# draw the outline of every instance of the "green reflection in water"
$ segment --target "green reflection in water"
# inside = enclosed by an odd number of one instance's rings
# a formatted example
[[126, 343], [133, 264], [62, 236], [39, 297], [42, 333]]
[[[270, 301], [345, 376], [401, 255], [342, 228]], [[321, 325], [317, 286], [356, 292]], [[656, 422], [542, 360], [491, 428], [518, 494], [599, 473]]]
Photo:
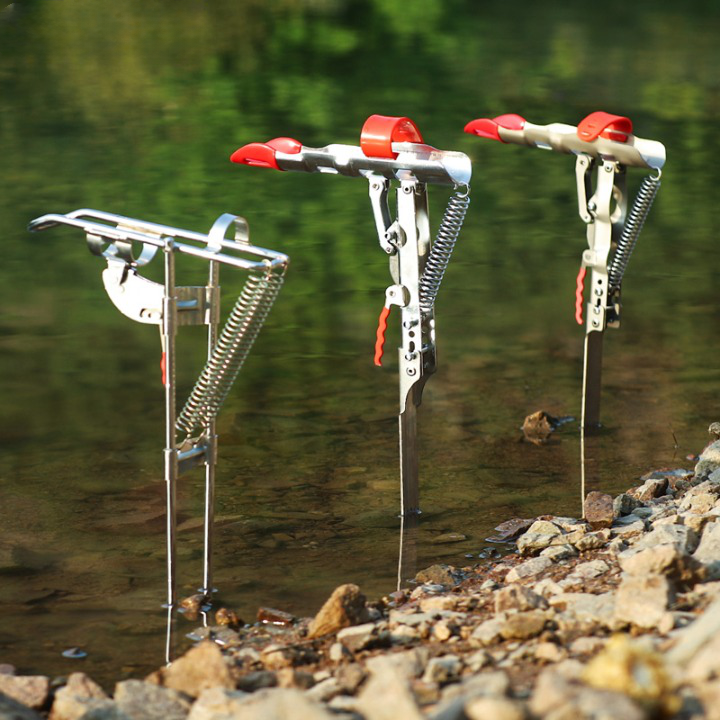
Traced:
[[[477, 141], [461, 132], [468, 119], [517, 111], [535, 122], [574, 121], [599, 108], [632, 116], [639, 135], [665, 141], [669, 160], [660, 193], [626, 277], [624, 327], [607, 337], [604, 408], [607, 429], [592, 450], [590, 476], [607, 491], [623, 489], [649, 467], [680, 464], [705, 442], [704, 426], [717, 417], [717, 300], [714, 238], [717, 134], [719, 10], [711, 3], [607, 2], [599, 15], [558, 2], [516, 3], [512, 9], [464, 0], [172, 1], [39, 0], [15, 3], [0, 15], [0, 224], [3, 252], [0, 300], [3, 453], [0, 457], [0, 645], [3, 659], [26, 671], [67, 673], [78, 666], [59, 657], [63, 648], [81, 644], [91, 653], [86, 668], [100, 679], [144, 672], [162, 662], [163, 494], [161, 479], [162, 407], [156, 330], [129, 322], [112, 308], [100, 286], [100, 267], [75, 234], [63, 230], [29, 237], [26, 221], [43, 213], [89, 206], [204, 231], [225, 210], [248, 217], [254, 242], [291, 254], [289, 279], [222, 415], [218, 498], [217, 582], [223, 600], [250, 619], [260, 602], [310, 614], [337, 583], [356, 580], [371, 596], [393, 588], [397, 550], [396, 378], [392, 364], [380, 372], [370, 364], [375, 325], [390, 275], [375, 239], [365, 183], [341, 178], [260, 172], [229, 165], [226, 157], [241, 143], [289, 134], [309, 145], [356, 141], [363, 120], [373, 112], [411, 116], [432, 145], [468, 152], [474, 161], [473, 204], [437, 304], [441, 369], [428, 385], [420, 416], [423, 517], [418, 536], [418, 566], [479, 553], [494, 524], [513, 515], [577, 512], [578, 442], [571, 424], [543, 448], [517, 442], [523, 416], [539, 408], [561, 415], [578, 415], [582, 337], [572, 321], [574, 280], [585, 236], [575, 209], [573, 159]], [[182, 589], [191, 593], [200, 578], [202, 478], [192, 475], [181, 482]], [[201, 330], [180, 334], [182, 394], [189, 389], [202, 356]], [[447, 531], [464, 532], [469, 540], [455, 545], [434, 545], [433, 538]], [[431, 188], [432, 217], [438, 222], [447, 193]], [[229, 304], [243, 280], [226, 272], [223, 287]], [[198, 282], [205, 269], [187, 264], [181, 282]]]

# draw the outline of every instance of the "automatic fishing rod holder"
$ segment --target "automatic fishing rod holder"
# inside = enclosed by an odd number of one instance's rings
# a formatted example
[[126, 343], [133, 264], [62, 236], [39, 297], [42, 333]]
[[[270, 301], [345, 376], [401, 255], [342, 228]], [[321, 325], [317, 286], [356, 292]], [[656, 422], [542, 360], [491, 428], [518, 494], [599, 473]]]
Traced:
[[[401, 514], [405, 516], [419, 513], [417, 413], [425, 383], [437, 367], [434, 303], [469, 204], [469, 186], [472, 168], [469, 158], [464, 153], [443, 151], [425, 144], [417, 127], [410, 118], [371, 115], [363, 126], [359, 146], [332, 144], [322, 148], [308, 147], [291, 138], [277, 138], [266, 143], [251, 143], [240, 148], [230, 157], [233, 162], [258, 167], [359, 177], [368, 180], [372, 210], [380, 247], [388, 255], [392, 284], [385, 290], [385, 300], [377, 328], [374, 363], [381, 366], [388, 318], [392, 305], [400, 308], [402, 341], [398, 351], [400, 402], [399, 422], [401, 485]], [[427, 199], [427, 184], [455, 187], [434, 242], [431, 238]], [[396, 217], [392, 217], [388, 201], [391, 183], [396, 183]]]
[[[531, 124], [519, 115], [511, 114], [473, 120], [466, 125], [465, 131], [484, 138], [576, 155], [575, 172], [579, 214], [586, 226], [588, 248], [582, 252], [581, 266], [576, 283], [575, 319], [577, 323], [585, 326], [585, 342], [581, 425], [583, 429], [598, 427], [600, 423], [600, 406], [603, 333], [607, 327], [618, 328], [620, 324], [622, 280], [630, 258], [660, 184], [661, 169], [665, 162], [665, 147], [659, 142], [640, 138], [632, 134], [633, 125], [629, 118], [595, 111], [585, 118], [577, 127], [558, 123], [542, 126]], [[644, 177], [629, 215], [627, 209], [626, 167], [637, 167], [657, 170], [657, 174]], [[590, 287], [588, 301], [584, 301], [585, 277], [590, 268]]]
[[[224, 214], [217, 219], [207, 235], [96, 210], [81, 209], [64, 214], [48, 214], [31, 221], [28, 230], [39, 231], [62, 225], [78, 228], [85, 234], [90, 251], [108, 262], [102, 276], [108, 296], [121, 313], [137, 322], [159, 326], [162, 346], [161, 370], [165, 396], [165, 429], [164, 473], [167, 508], [167, 605], [172, 609], [176, 604], [176, 488], [178, 477], [201, 463], [205, 467], [204, 559], [203, 586], [199, 589], [209, 601], [212, 593], [212, 559], [215, 475], [217, 452], [216, 417], [281, 287], [289, 260], [286, 255], [250, 244], [248, 223], [239, 216]], [[176, 353], [175, 338], [178, 327], [191, 325], [207, 325], [207, 362], [179, 415], [176, 410]], [[240, 295], [219, 334], [220, 308], [219, 268], [222, 264], [249, 273]], [[203, 286], [177, 286], [175, 262], [177, 254], [199, 258], [209, 263], [208, 283]], [[144, 277], [137, 272], [152, 260], [160, 250], [164, 261], [164, 283], [158, 283]]]

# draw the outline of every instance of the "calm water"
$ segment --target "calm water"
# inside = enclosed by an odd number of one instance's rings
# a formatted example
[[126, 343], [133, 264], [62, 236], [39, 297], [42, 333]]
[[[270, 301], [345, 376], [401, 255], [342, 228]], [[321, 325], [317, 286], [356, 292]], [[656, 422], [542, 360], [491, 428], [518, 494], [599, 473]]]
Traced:
[[[101, 286], [101, 265], [70, 230], [27, 235], [27, 220], [47, 212], [91, 207], [205, 231], [222, 211], [247, 216], [254, 242], [291, 254], [289, 278], [220, 419], [216, 571], [219, 599], [250, 620], [261, 603], [309, 615], [339, 582], [355, 581], [371, 596], [394, 589], [398, 548], [395, 368], [372, 366], [372, 344], [389, 274], [375, 237], [365, 182], [353, 179], [264, 172], [233, 166], [226, 159], [239, 144], [289, 134], [309, 145], [356, 141], [364, 119], [373, 112], [413, 117], [431, 145], [468, 152], [474, 161], [473, 202], [437, 304], [441, 369], [427, 387], [420, 417], [423, 516], [416, 543], [418, 568], [440, 561], [464, 565], [483, 552], [493, 525], [512, 516], [578, 512], [578, 447], [575, 423], [565, 426], [542, 448], [519, 442], [519, 426], [530, 411], [578, 416], [582, 334], [573, 321], [574, 279], [586, 239], [576, 211], [573, 158], [478, 141], [461, 133], [465, 121], [515, 111], [538, 123], [578, 120], [597, 108], [631, 116], [639, 135], [664, 141], [669, 157], [661, 190], [625, 280], [623, 328], [608, 333], [605, 354], [604, 433], [589, 450], [592, 486], [618, 492], [651, 467], [681, 465], [706, 442], [705, 427], [719, 416], [717, 212], [720, 12], [713, 3], [612, 2], [603, 5], [604, 18], [557, 2], [533, 2], [512, 13], [470, 0], [401, 2], [397, 0], [172, 0], [149, 4], [140, 0], [39, 0], [13, 3], [0, 15], [0, 353], [2, 453], [0, 457], [0, 658], [25, 672], [68, 673], [80, 665], [60, 656], [71, 645], [89, 652], [81, 667], [105, 682], [124, 675], [140, 675], [163, 660], [164, 506], [161, 462], [163, 414], [157, 330], [128, 321], [111, 306]], [[190, 594], [200, 581], [202, 476], [183, 477], [180, 492], [181, 592]], [[202, 330], [182, 331], [181, 397], [189, 390], [202, 361]], [[448, 193], [431, 187], [431, 207], [436, 224]], [[228, 272], [222, 286], [230, 302], [242, 280]], [[202, 265], [182, 268], [181, 283], [199, 282]], [[468, 536], [461, 544], [437, 544], [435, 538], [450, 531]], [[643, 175], [630, 172], [632, 189]]]

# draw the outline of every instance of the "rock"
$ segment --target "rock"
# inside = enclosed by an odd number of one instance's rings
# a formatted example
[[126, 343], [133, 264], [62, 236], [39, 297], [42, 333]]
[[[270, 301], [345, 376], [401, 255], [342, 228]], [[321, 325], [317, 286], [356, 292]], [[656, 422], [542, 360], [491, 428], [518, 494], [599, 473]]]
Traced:
[[215, 613], [215, 621], [217, 625], [235, 628], [241, 627], [244, 623], [233, 610], [226, 608], [219, 608]]
[[629, 557], [621, 559], [620, 564], [623, 571], [628, 574], [636, 576], [656, 574], [664, 575], [675, 581], [684, 585], [691, 585], [703, 579], [706, 574], [705, 567], [700, 561], [682, 552], [674, 545], [660, 545], [647, 548]]
[[358, 712], [367, 720], [424, 720], [415, 700], [408, 680], [388, 658], [378, 658], [374, 664], [371, 676], [362, 689], [358, 698], [357, 707]]
[[653, 714], [674, 715], [679, 709], [679, 705], [674, 694], [675, 686], [667, 672], [661, 654], [643, 647], [640, 643], [630, 641], [626, 635], [616, 635], [608, 641], [606, 646], [587, 666], [583, 674], [583, 680], [592, 687], [603, 690], [609, 690], [627, 695]]
[[172, 689], [158, 686], [154, 684], [137, 680], [127, 680], [115, 684], [114, 700], [118, 710], [136, 720], [185, 720], [190, 708], [190, 704], [182, 694]]
[[352, 656], [350, 652], [339, 642], [336, 642], [331, 645], [329, 649], [328, 654], [329, 659], [333, 662], [339, 662], [344, 659], [348, 658]]
[[440, 642], [446, 642], [454, 633], [454, 626], [449, 625], [446, 621], [440, 621], [433, 626], [432, 630], [432, 634], [435, 639]]
[[380, 655], [368, 659], [366, 663], [367, 670], [372, 673], [382, 673], [389, 665], [406, 680], [414, 678], [419, 678], [423, 673], [429, 657], [429, 653], [427, 648], [415, 648], [415, 649], [394, 653], [384, 656]]
[[310, 624], [308, 630], [308, 638], [315, 638], [334, 633], [343, 628], [364, 623], [368, 618], [368, 613], [365, 604], [365, 597], [360, 591], [359, 586], [352, 584], [345, 584], [336, 588]]
[[260, 623], [281, 626], [288, 626], [292, 625], [296, 622], [296, 618], [292, 614], [270, 607], [259, 607], [257, 615], [257, 619]]
[[378, 639], [378, 635], [379, 625], [375, 623], [365, 623], [363, 624], [345, 628], [339, 631], [337, 635], [337, 641], [353, 653], [367, 648], [376, 643]]
[[675, 546], [683, 553], [689, 554], [693, 552], [697, 546], [698, 542], [698, 537], [690, 528], [680, 525], [663, 525], [656, 527], [650, 532], [637, 542], [628, 550], [628, 554], [642, 550], [646, 548], [664, 544], [670, 544]]
[[504, 698], [488, 697], [481, 697], [470, 700], [466, 703], [464, 709], [465, 714], [468, 720], [488, 720], [491, 718], [494, 720], [523, 720], [526, 716], [524, 706], [518, 702]]
[[302, 690], [306, 690], [312, 687], [315, 683], [314, 677], [311, 673], [297, 670], [293, 668], [281, 668], [275, 672], [277, 683], [277, 687], [284, 688], [294, 688]]
[[504, 639], [517, 639], [522, 640], [537, 636], [543, 631], [547, 620], [547, 614], [543, 611], [537, 609], [528, 611], [509, 614], [501, 624], [500, 633]]
[[277, 687], [277, 677], [274, 672], [267, 670], [259, 671], [251, 672], [237, 679], [236, 684], [237, 688], [248, 693], [253, 693], [259, 690]]
[[12, 665], [8, 663], [0, 663], [0, 674], [5, 675], [15, 675], [17, 669]]
[[101, 687], [84, 673], [76, 672], [69, 676], [65, 685], [56, 691], [50, 714], [50, 720], [77, 720], [92, 708], [104, 705], [108, 697]]
[[687, 494], [680, 503], [679, 508], [680, 511], [690, 513], [696, 515], [703, 515], [711, 512], [718, 501], [718, 497], [714, 493], [704, 492], [703, 493]]
[[720, 520], [705, 526], [699, 545], [693, 555], [694, 559], [702, 563], [706, 569], [708, 580], [716, 580], [720, 579]]
[[533, 519], [516, 518], [506, 521], [495, 527], [497, 534], [486, 539], [490, 542], [508, 542], [516, 538], [527, 530], [533, 523]]
[[709, 522], [713, 522], [717, 520], [717, 516], [713, 514], [699, 515], [689, 514], [682, 517], [682, 524], [683, 524], [691, 529], [699, 536], [703, 533], [705, 527]]
[[426, 666], [422, 679], [426, 683], [436, 683], [440, 686], [457, 680], [463, 667], [462, 661], [458, 656], [450, 654], [430, 659]]
[[262, 690], [239, 700], [233, 715], [217, 717], [213, 720], [229, 720], [229, 718], [241, 718], [245, 720], [330, 720], [335, 716], [323, 708], [320, 704], [309, 699], [306, 694], [296, 689], [282, 688], [271, 688]]
[[467, 536], [463, 534], [455, 532], [451, 532], [447, 533], [444, 533], [433, 538], [432, 541], [435, 544], [449, 544], [453, 543], [460, 542], [467, 540]]
[[602, 529], [597, 531], [584, 534], [572, 543], [577, 550], [581, 552], [604, 547], [610, 539], [610, 529]]
[[578, 564], [573, 571], [572, 574], [583, 579], [591, 579], [606, 573], [610, 568], [606, 562], [600, 559]]
[[616, 518], [631, 514], [633, 510], [642, 504], [638, 499], [627, 493], [622, 493], [613, 499], [613, 511]]
[[562, 531], [558, 525], [548, 520], [537, 519], [528, 529], [526, 534], [535, 534], [555, 536], [561, 535]]
[[471, 639], [478, 641], [481, 645], [486, 646], [493, 644], [501, 638], [501, 630], [503, 623], [501, 619], [493, 618], [483, 622], [475, 628], [471, 635]]
[[550, 578], [545, 578], [535, 583], [532, 587], [533, 591], [547, 598], [563, 592], [563, 588], [556, 582]]
[[260, 654], [262, 663], [265, 669], [274, 671], [279, 669], [291, 667], [295, 664], [296, 654], [294, 648], [288, 647], [273, 643], [265, 647]]
[[357, 663], [350, 663], [337, 669], [336, 678], [342, 691], [353, 695], [357, 689], [366, 678], [367, 674], [361, 665]]
[[560, 545], [554, 545], [543, 549], [540, 553], [540, 557], [546, 557], [555, 563], [558, 563], [576, 556], [578, 553], [572, 545], [568, 544], [564, 544]]
[[694, 470], [696, 478], [703, 479], [707, 478], [710, 474], [720, 468], [720, 440], [716, 440], [708, 445], [703, 451], [700, 456]]
[[552, 642], [540, 642], [535, 649], [535, 659], [553, 663], [559, 662], [567, 658], [568, 654], [564, 648]]
[[572, 655], [593, 655], [604, 648], [607, 642], [607, 638], [585, 636], [587, 637], [577, 637], [570, 645], [569, 650]]
[[633, 522], [616, 525], [611, 528], [611, 533], [615, 538], [619, 538], [624, 541], [628, 541], [632, 538], [641, 536], [645, 531], [645, 524], [644, 520], [633, 515], [629, 515], [624, 518], [634, 518]]
[[476, 673], [481, 669], [491, 664], [492, 663], [492, 659], [486, 650], [479, 650], [464, 658], [465, 665], [470, 671], [472, 673]]
[[612, 496], [598, 491], [591, 491], [586, 495], [583, 505], [583, 515], [586, 520], [594, 530], [610, 527], [614, 519], [613, 502]]
[[235, 687], [229, 668], [218, 645], [211, 641], [203, 641], [166, 667], [162, 668], [157, 672], [161, 683], [164, 687], [183, 692], [192, 697], [198, 697], [206, 688], [219, 687], [231, 690]]
[[415, 578], [418, 583], [433, 583], [445, 586], [452, 586], [457, 585], [460, 579], [457, 573], [450, 566], [443, 564], [436, 564], [418, 572]]
[[91, 708], [82, 716], [81, 720], [136, 720], [142, 716], [131, 716], [120, 710], [116, 703], [111, 700], [95, 700]]
[[316, 684], [305, 692], [305, 696], [310, 699], [317, 702], [327, 702], [342, 692], [342, 688], [340, 683], [336, 677], [330, 677]]
[[195, 620], [206, 601], [206, 595], [199, 593], [184, 598], [179, 601], [179, 607], [188, 619]]
[[551, 567], [553, 564], [551, 560], [545, 557], [535, 557], [520, 564], [512, 568], [506, 576], [505, 580], [509, 583], [516, 582], [522, 579], [535, 576]]
[[0, 674], [0, 692], [12, 699], [32, 709], [40, 709], [45, 705], [49, 697], [50, 685], [49, 677], [43, 676], [18, 676], [6, 674]]
[[640, 628], [650, 629], [656, 626], [661, 620], [668, 606], [674, 599], [674, 593], [668, 579], [661, 575], [645, 575], [641, 576], [627, 576], [623, 578], [616, 595], [615, 617], [618, 622], [628, 623]]
[[547, 609], [548, 605], [547, 601], [541, 596], [528, 587], [516, 584], [510, 584], [495, 592], [494, 601], [495, 613], [501, 613], [508, 610], [517, 610], [521, 611], [535, 609]]
[[0, 720], [42, 720], [41, 716], [36, 712], [4, 694], [0, 692]]
[[539, 445], [545, 443], [553, 431], [560, 423], [559, 419], [552, 416], [544, 411], [536, 411], [525, 418], [522, 427], [525, 439], [534, 444]]
[[530, 701], [530, 709], [533, 715], [543, 717], [560, 708], [572, 697], [577, 693], [577, 689], [557, 668], [553, 667], [540, 671]]
[[582, 593], [563, 593], [550, 598], [550, 605], [559, 610], [564, 610], [583, 623], [608, 627], [612, 625], [615, 614], [615, 606], [616, 596], [613, 591], [600, 594]]
[[627, 494], [642, 502], [646, 502], [664, 495], [668, 486], [668, 481], [666, 477], [649, 477], [643, 485], [630, 489]]
[[242, 701], [248, 697], [248, 693], [216, 687], [204, 690], [193, 704], [187, 720], [217, 720], [221, 718], [227, 718], [239, 715], [242, 710]]
[[419, 602], [419, 607], [422, 613], [431, 613], [440, 611], [453, 610], [457, 607], [459, 597], [451, 595], [441, 595], [439, 596], [424, 598]]

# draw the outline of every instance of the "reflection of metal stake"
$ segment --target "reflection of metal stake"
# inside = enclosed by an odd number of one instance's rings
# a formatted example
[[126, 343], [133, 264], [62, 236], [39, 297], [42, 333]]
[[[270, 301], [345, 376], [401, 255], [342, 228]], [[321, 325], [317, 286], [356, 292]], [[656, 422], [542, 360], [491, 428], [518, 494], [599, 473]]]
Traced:
[[[286, 255], [250, 245], [246, 220], [229, 214], [221, 215], [207, 235], [93, 210], [78, 210], [64, 215], [54, 214], [38, 218], [30, 223], [29, 230], [41, 230], [60, 225], [67, 225], [81, 229], [85, 234], [91, 251], [107, 260], [108, 266], [103, 273], [103, 282], [111, 300], [124, 315], [138, 322], [160, 326], [162, 350], [162, 378], [165, 394], [165, 420], [164, 475], [166, 490], [168, 644], [166, 650], [170, 654], [171, 612], [176, 603], [176, 498], [178, 477], [200, 463], [205, 465], [204, 560], [202, 593], [209, 599], [212, 592], [212, 541], [217, 443], [215, 419], [281, 286], [288, 259]], [[179, 417], [176, 412], [176, 353], [175, 338], [179, 325], [208, 325], [208, 361]], [[219, 337], [217, 331], [220, 313], [219, 268], [221, 264], [248, 271], [250, 275]], [[209, 262], [208, 285], [199, 287], [176, 287], [175, 257], [178, 253], [200, 258]], [[150, 262], [158, 249], [162, 249], [164, 257], [164, 284], [155, 283], [139, 275], [137, 269]], [[137, 259], [133, 254], [133, 244], [139, 244], [143, 250]], [[234, 231], [234, 239], [224, 237], [231, 227]], [[178, 444], [178, 434], [181, 430], [187, 436]]]
[[[462, 153], [441, 151], [424, 144], [416, 125], [407, 118], [372, 115], [363, 125], [360, 147], [336, 144], [320, 148], [309, 148], [290, 138], [277, 138], [266, 143], [252, 143], [237, 150], [231, 157], [233, 162], [259, 167], [361, 177], [368, 179], [370, 198], [380, 247], [389, 257], [390, 272], [393, 282], [387, 289], [376, 335], [375, 364], [381, 366], [388, 316], [393, 305], [400, 307], [402, 340], [398, 355], [400, 395], [399, 432], [401, 482], [401, 515], [407, 516], [419, 513], [417, 414], [425, 381], [437, 368], [435, 337], [434, 303], [467, 209], [471, 167], [469, 159]], [[454, 186], [457, 190], [450, 199], [435, 240], [431, 241], [426, 188], [429, 183]], [[392, 220], [388, 204], [390, 181], [398, 181], [396, 221]]]

